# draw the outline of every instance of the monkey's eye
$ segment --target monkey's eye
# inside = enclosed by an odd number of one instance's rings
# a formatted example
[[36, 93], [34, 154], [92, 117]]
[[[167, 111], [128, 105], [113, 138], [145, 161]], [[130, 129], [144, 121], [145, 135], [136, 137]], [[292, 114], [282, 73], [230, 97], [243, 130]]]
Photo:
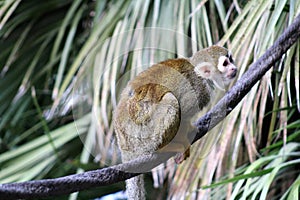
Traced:
[[232, 63], [234, 63], [232, 56], [230, 54], [229, 59], [229, 61]]
[[225, 68], [228, 64], [229, 65], [228, 59], [225, 59], [223, 63], [223, 65]]
[[234, 64], [234, 61], [232, 57], [231, 53], [228, 53], [226, 56], [229, 60], [230, 63]]

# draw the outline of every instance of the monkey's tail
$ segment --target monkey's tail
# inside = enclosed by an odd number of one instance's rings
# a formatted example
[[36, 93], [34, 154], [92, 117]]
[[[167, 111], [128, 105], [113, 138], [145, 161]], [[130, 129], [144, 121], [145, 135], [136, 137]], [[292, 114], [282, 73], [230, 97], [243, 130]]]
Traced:
[[143, 175], [138, 175], [140, 176], [136, 176], [127, 180], [126, 181], [126, 191], [128, 196], [128, 200], [144, 200], [146, 199], [145, 194], [144, 182], [144, 178]]

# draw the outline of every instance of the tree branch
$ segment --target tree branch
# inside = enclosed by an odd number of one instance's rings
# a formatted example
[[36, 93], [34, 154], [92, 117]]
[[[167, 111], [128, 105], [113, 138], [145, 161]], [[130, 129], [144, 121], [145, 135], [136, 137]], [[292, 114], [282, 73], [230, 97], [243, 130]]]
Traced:
[[[55, 196], [65, 194], [100, 186], [109, 185], [116, 182], [123, 181], [134, 176], [138, 175], [138, 173], [130, 173], [136, 171], [136, 169], [141, 169], [141, 172], [151, 169], [174, 155], [173, 153], [165, 153], [161, 154], [154, 154], [145, 156], [124, 164], [106, 168], [53, 179], [30, 181], [19, 183], [0, 184], [0, 199], [33, 198]], [[257, 60], [241, 78], [211, 110], [197, 121], [195, 124], [199, 130], [193, 142], [193, 143], [202, 137], [212, 128], [225, 118], [250, 90], [263, 76], [282, 56], [297, 40], [300, 36], [300, 14], [289, 27], [284, 32], [274, 44], [273, 46], [266, 51], [264, 55]], [[226, 108], [226, 113], [224, 114], [224, 108]]]

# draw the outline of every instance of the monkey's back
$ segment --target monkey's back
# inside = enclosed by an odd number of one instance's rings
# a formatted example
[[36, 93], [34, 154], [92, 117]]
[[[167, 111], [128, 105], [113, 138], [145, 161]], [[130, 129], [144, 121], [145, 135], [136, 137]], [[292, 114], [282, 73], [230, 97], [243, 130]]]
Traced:
[[171, 59], [157, 64], [142, 72], [138, 76], [131, 80], [123, 91], [117, 108], [114, 114], [114, 124], [117, 136], [119, 146], [122, 152], [122, 157], [123, 161], [128, 161], [146, 153], [151, 153], [158, 150], [168, 144], [176, 135], [182, 121], [188, 121], [194, 114], [202, 109], [209, 101], [210, 95], [210, 91], [206, 84], [203, 83], [205, 80], [195, 74], [193, 66], [185, 59]]

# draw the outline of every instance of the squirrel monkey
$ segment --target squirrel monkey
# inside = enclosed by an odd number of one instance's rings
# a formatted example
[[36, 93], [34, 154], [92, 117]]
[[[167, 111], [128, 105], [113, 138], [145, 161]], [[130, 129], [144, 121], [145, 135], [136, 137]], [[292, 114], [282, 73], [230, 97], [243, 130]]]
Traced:
[[[142, 72], [127, 84], [126, 88], [122, 92], [120, 100], [114, 114], [113, 120], [118, 143], [122, 156], [122, 162], [126, 162], [146, 154], [150, 154], [156, 152], [176, 152], [175, 163], [181, 163], [189, 154], [189, 148], [193, 139], [191, 133], [196, 133], [196, 129], [191, 124], [191, 118], [210, 102], [212, 95], [216, 88], [224, 90], [235, 77], [237, 73], [237, 69], [233, 62], [232, 56], [228, 50], [219, 46], [212, 46], [197, 52], [190, 58], [180, 58], [167, 60], [154, 65]], [[126, 180], [127, 195], [129, 199], [145, 199], [145, 195], [143, 179], [142, 175]]]

